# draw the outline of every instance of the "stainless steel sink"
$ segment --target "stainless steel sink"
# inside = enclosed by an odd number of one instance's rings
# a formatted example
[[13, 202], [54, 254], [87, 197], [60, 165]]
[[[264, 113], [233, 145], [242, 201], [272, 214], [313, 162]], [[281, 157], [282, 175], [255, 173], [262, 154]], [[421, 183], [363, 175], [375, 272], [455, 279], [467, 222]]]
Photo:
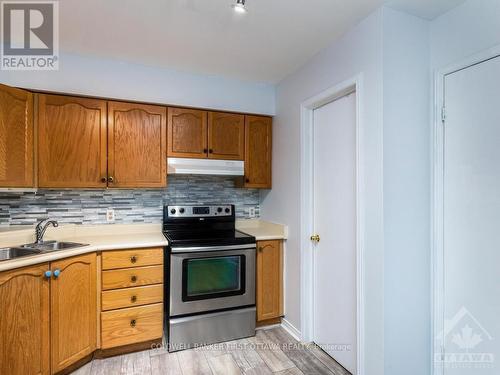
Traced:
[[88, 245], [86, 244], [71, 242], [47, 241], [40, 243], [34, 243], [22, 245], [22, 248], [32, 250], [37, 250], [43, 252], [51, 251], [55, 251], [69, 249], [86, 246]]
[[21, 257], [40, 254], [41, 250], [22, 248], [18, 247], [16, 248], [1, 248], [0, 251], [0, 261], [9, 260]]

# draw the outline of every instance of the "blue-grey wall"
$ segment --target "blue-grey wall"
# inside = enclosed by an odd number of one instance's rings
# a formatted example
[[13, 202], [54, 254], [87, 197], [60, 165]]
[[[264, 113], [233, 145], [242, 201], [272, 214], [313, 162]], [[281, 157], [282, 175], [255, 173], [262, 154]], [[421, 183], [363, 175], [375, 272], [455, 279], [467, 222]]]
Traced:
[[31, 89], [52, 91], [78, 95], [84, 95], [176, 105], [274, 115], [275, 111], [275, 88], [272, 84], [250, 82], [215, 76], [188, 73], [116, 60], [61, 52], [59, 71], [0, 71], [0, 83]]
[[384, 223], [384, 347], [385, 362], [384, 375], [425, 375], [429, 372], [430, 356], [430, 223], [430, 146], [429, 106], [431, 89], [430, 85], [429, 22], [425, 20], [385, 7], [383, 13], [383, 71], [383, 111], [384, 125], [383, 129]]
[[168, 177], [168, 187], [164, 189], [106, 190], [40, 190], [36, 192], [30, 192], [0, 193], [0, 225], [30, 225], [43, 218], [50, 217], [64, 223], [89, 224], [101, 224], [106, 223], [106, 208], [113, 208], [115, 212], [115, 223], [162, 223], [162, 206], [169, 204], [207, 204], [230, 203], [236, 205], [237, 217], [241, 218], [245, 217], [249, 207], [255, 207], [257, 217], [260, 213], [259, 200], [259, 191], [255, 189], [243, 189], [234, 187], [234, 178], [219, 176], [194, 176], [181, 175]]

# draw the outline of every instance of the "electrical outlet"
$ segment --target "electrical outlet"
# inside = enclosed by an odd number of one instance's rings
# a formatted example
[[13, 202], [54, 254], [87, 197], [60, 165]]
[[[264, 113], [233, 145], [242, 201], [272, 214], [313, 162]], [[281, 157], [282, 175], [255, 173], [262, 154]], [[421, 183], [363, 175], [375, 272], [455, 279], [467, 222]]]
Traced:
[[114, 222], [115, 220], [115, 212], [113, 208], [108, 208], [106, 211], [106, 221], [109, 222]]
[[255, 207], [250, 207], [248, 210], [249, 219], [250, 218], [255, 218]]

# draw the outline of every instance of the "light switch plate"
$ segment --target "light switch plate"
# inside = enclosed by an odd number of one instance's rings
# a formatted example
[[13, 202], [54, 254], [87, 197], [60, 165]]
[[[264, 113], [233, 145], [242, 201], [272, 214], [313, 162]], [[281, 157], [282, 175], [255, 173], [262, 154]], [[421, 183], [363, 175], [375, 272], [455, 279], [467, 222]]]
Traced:
[[255, 218], [255, 207], [250, 207], [248, 210], [249, 219], [250, 218]]
[[109, 207], [106, 211], [106, 221], [109, 222], [114, 222], [115, 220], [115, 213], [114, 209], [110, 208]]

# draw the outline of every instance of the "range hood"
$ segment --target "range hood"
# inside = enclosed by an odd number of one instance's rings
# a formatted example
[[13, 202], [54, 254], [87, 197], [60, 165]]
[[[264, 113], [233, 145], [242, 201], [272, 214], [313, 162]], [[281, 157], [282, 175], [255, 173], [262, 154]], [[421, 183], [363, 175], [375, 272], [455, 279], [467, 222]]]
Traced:
[[168, 169], [167, 174], [183, 174], [208, 175], [244, 176], [244, 161], [226, 160], [200, 159], [181, 158], [167, 158]]

